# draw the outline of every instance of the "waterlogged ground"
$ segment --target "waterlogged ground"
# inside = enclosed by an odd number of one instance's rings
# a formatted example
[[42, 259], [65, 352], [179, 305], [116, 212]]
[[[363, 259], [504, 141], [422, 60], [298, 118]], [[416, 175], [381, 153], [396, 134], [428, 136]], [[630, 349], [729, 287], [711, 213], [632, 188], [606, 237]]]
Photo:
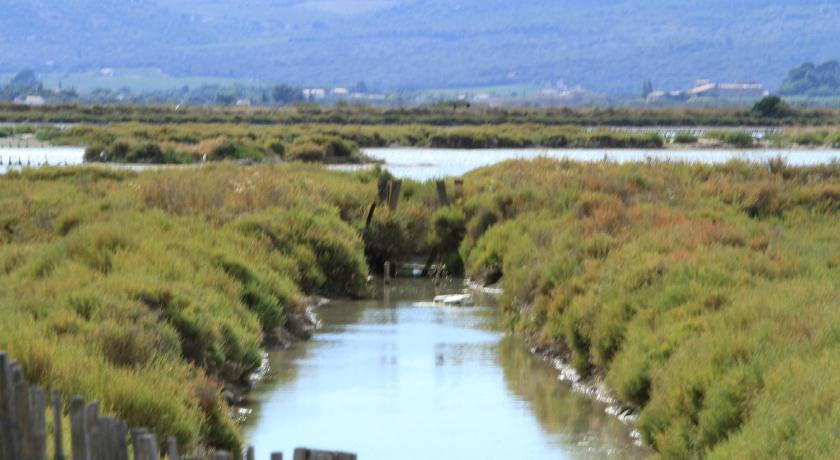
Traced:
[[431, 299], [436, 293], [459, 291], [459, 284], [438, 291], [426, 281], [404, 281], [380, 292], [379, 298], [367, 301], [337, 301], [318, 311], [324, 326], [312, 341], [270, 355], [271, 369], [266, 381], [252, 394], [254, 410], [246, 426], [247, 443], [257, 446], [257, 458], [267, 458], [270, 451], [281, 451], [290, 456], [295, 446], [349, 450], [366, 460], [457, 459], [513, 459], [642, 458], [650, 452], [635, 445], [628, 426], [605, 413], [606, 406], [571, 391], [551, 365], [530, 355], [521, 343], [503, 336], [497, 329], [495, 307], [442, 308], [416, 302]]

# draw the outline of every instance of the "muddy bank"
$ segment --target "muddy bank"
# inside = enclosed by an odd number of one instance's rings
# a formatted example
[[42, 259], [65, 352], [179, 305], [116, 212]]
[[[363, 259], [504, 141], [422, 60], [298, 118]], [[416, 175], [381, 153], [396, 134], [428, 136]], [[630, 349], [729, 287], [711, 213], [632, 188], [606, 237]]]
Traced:
[[241, 406], [247, 401], [247, 396], [265, 377], [270, 369], [268, 352], [287, 349], [296, 343], [303, 341], [310, 340], [315, 330], [319, 328], [321, 324], [316, 312], [317, 309], [329, 303], [330, 299], [317, 296], [312, 296], [304, 299], [304, 306], [298, 311], [291, 313], [284, 324], [265, 334], [261, 365], [243, 381], [225, 383], [223, 393], [225, 400], [231, 405], [233, 418], [239, 423], [243, 423], [251, 411]]

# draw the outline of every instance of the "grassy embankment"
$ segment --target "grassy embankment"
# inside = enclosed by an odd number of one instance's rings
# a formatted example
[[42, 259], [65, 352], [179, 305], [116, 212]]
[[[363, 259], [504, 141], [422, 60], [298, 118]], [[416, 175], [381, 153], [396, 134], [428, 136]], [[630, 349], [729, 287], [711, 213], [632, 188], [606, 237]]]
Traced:
[[514, 330], [545, 350], [567, 357], [582, 375], [602, 378], [618, 397], [640, 408], [639, 430], [664, 458], [835, 458], [840, 450], [840, 288], [840, 164], [799, 170], [775, 161], [770, 167], [735, 163], [720, 166], [652, 164], [584, 164], [539, 160], [535, 162], [510, 162], [468, 174], [465, 200], [434, 215], [431, 227], [457, 237], [446, 246], [461, 255], [471, 276], [504, 286], [502, 305]]
[[83, 125], [64, 130], [43, 127], [34, 131], [38, 139], [60, 145], [87, 145], [86, 160], [94, 162], [186, 164], [204, 161], [239, 160], [260, 161], [275, 158], [294, 161], [337, 163], [357, 163], [369, 161], [359, 149], [392, 146], [469, 149], [502, 148], [627, 148], [646, 149], [675, 148], [835, 148], [840, 146], [840, 130], [805, 128], [792, 128], [757, 141], [747, 131], [729, 130], [709, 130], [699, 137], [685, 130], [669, 141], [656, 133], [624, 132], [604, 128], [590, 129], [579, 126], [561, 126], [517, 124], [445, 127], [426, 125], [389, 126], [341, 125], [308, 124], [271, 126], [224, 124], [202, 124], [158, 125], [130, 123], [111, 125]]
[[530, 125], [514, 125], [444, 128], [420, 125], [398, 126], [324, 125], [296, 125], [272, 127], [228, 124], [194, 124], [174, 125], [120, 124], [107, 126], [86, 125], [65, 130], [42, 128], [38, 137], [62, 145], [89, 145], [85, 157], [87, 161], [142, 163], [185, 163], [239, 159], [258, 161], [274, 157], [295, 161], [342, 163], [366, 161], [358, 147], [383, 147], [393, 145], [424, 147], [478, 149], [483, 148], [516, 148], [540, 146], [562, 148], [662, 148], [664, 140], [656, 134], [632, 134], [599, 130], [590, 131], [579, 127], [557, 127]]
[[312, 293], [347, 296], [364, 295], [366, 273], [363, 244], [356, 226], [376, 189], [372, 176], [335, 174], [298, 165], [249, 169], [227, 165], [192, 171], [137, 174], [85, 168], [31, 170], [0, 177], [0, 271], [0, 347], [22, 363], [29, 379], [66, 393], [101, 399], [105, 412], [123, 416], [134, 426], [149, 426], [162, 436], [175, 435], [187, 446], [203, 444], [236, 449], [242, 441], [221, 396], [223, 387], [241, 382], [261, 363], [263, 336], [276, 334], [301, 312], [305, 296]]
[[636, 109], [632, 108], [489, 108], [460, 106], [456, 109], [446, 104], [427, 107], [403, 108], [383, 108], [360, 106], [331, 107], [297, 106], [273, 109], [257, 108], [188, 106], [177, 108], [170, 106], [136, 106], [114, 105], [93, 106], [75, 105], [32, 107], [0, 103], [0, 122], [23, 123], [75, 123], [106, 124], [126, 122], [157, 124], [207, 123], [216, 124], [251, 124], [262, 125], [314, 123], [318, 124], [399, 125], [416, 124], [434, 126], [466, 126], [516, 124], [534, 124], [550, 126], [578, 125], [585, 126], [800, 126], [840, 126], [840, 109], [797, 109], [778, 117], [759, 117], [749, 108], [715, 109], [667, 108]]

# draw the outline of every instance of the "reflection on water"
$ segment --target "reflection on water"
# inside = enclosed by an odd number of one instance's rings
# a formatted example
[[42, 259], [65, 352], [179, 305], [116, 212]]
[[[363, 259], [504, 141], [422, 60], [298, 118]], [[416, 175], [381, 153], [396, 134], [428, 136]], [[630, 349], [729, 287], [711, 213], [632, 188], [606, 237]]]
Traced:
[[256, 446], [258, 458], [266, 458], [271, 451], [283, 451], [289, 456], [296, 445], [354, 451], [364, 460], [391, 459], [482, 459], [643, 457], [646, 451], [633, 445], [628, 427], [604, 413], [604, 407], [568, 390], [548, 363], [530, 356], [521, 344], [498, 333], [496, 311], [493, 307], [449, 308], [419, 306], [414, 302], [430, 300], [435, 294], [459, 291], [460, 285], [450, 285], [439, 291], [426, 281], [401, 281], [377, 299], [357, 302], [341, 301], [319, 310], [324, 326], [312, 341], [270, 355], [272, 369], [266, 381], [252, 395], [254, 411], [245, 429], [248, 442]]

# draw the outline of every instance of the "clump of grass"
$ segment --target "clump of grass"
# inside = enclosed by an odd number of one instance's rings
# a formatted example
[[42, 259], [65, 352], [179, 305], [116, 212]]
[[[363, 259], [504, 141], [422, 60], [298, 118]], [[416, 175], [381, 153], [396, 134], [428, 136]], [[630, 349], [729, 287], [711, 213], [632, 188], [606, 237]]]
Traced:
[[673, 137], [673, 142], [677, 144], [694, 144], [698, 142], [699, 138], [690, 132], [684, 131], [680, 131]]
[[804, 131], [793, 136], [792, 140], [796, 145], [805, 146], [816, 146], [823, 145], [826, 141], [829, 135], [828, 131], [821, 130], [819, 131]]

